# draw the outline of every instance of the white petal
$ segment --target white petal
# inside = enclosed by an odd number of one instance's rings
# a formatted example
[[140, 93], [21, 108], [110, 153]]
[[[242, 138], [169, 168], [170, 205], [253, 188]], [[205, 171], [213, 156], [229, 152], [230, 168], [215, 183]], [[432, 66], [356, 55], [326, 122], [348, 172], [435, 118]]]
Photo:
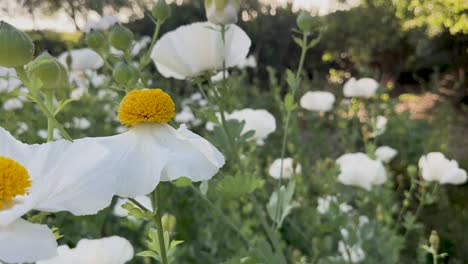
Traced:
[[182, 177], [187, 177], [194, 181], [201, 181], [211, 179], [225, 163], [224, 156], [208, 141], [189, 130], [183, 125], [177, 130], [166, 124], [161, 124], [157, 132], [158, 136], [161, 141], [165, 142], [167, 148], [171, 150], [169, 156], [168, 162], [164, 168], [161, 177], [161, 181], [170, 181]]
[[33, 224], [21, 219], [19, 219], [10, 225], [5, 227], [0, 227], [0, 260], [3, 261], [12, 263], [23, 262], [34, 262], [38, 260], [46, 259], [55, 256], [57, 253], [57, 243], [53, 234], [49, 228], [45, 225]]
[[132, 246], [128, 240], [117, 236], [93, 240], [83, 239], [78, 242], [76, 248], [72, 249], [68, 248], [68, 246], [60, 246], [58, 249], [58, 256], [47, 260], [38, 262], [37, 264], [123, 264], [132, 259], [134, 254], [134, 251]]
[[105, 171], [105, 175], [113, 175], [116, 179], [116, 195], [123, 197], [134, 197], [148, 194], [154, 190], [158, 184], [162, 170], [168, 160], [169, 150], [160, 144], [154, 132], [158, 129], [151, 126], [142, 131], [135, 129], [131, 129], [127, 132], [116, 136], [91, 139], [96, 140], [106, 146], [112, 154], [102, 166]]
[[70, 56], [71, 58], [71, 69], [69, 70], [76, 71], [81, 71], [89, 69], [95, 70], [100, 68], [104, 65], [104, 61], [102, 59], [97, 53], [92, 50], [88, 48], [79, 49], [63, 52], [59, 57], [59, 61], [65, 66], [67, 67], [67, 57]]
[[231, 67], [236, 65], [246, 57], [251, 44], [250, 40], [244, 31], [235, 25], [230, 25], [225, 35], [226, 43], [223, 50], [223, 44], [219, 30], [219, 27], [207, 22], [202, 22], [179, 27], [175, 30], [164, 35], [156, 44], [152, 52], [151, 56], [159, 72], [166, 77], [172, 77], [178, 79], [184, 79], [198, 76], [206, 72], [212, 72], [221, 69], [224, 59], [226, 62], [226, 66]]

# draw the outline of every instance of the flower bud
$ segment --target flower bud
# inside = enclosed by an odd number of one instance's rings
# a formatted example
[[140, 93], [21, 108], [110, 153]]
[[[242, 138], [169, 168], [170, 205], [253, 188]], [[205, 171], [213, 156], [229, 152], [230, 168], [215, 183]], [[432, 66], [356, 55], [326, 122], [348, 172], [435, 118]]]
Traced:
[[111, 45], [115, 48], [119, 50], [125, 51], [129, 49], [132, 43], [134, 36], [132, 32], [127, 28], [119, 24], [115, 24], [112, 28], [109, 34], [109, 41]]
[[415, 177], [417, 175], [417, 171], [418, 171], [417, 167], [413, 165], [409, 165], [407, 168], [407, 172], [410, 177]]
[[297, 19], [297, 25], [301, 31], [305, 33], [309, 33], [313, 31], [318, 26], [317, 23], [316, 19], [312, 16], [311, 16], [309, 12], [303, 11], [301, 11]]
[[68, 79], [66, 70], [64, 66], [55, 58], [51, 56], [48, 52], [44, 52], [28, 65], [27, 72], [29, 80], [30, 79], [34, 82], [40, 81], [41, 85], [41, 88], [48, 89], [53, 89], [57, 88], [66, 83]]
[[25, 33], [18, 30], [14, 27], [4, 21], [0, 21], [0, 66], [2, 66], [10, 68], [22, 66], [28, 63], [33, 60], [34, 52], [34, 45], [31, 39]]
[[101, 32], [93, 30], [92, 30], [86, 35], [85, 40], [85, 41], [88, 46], [89, 47], [94, 50], [99, 50], [105, 44], [105, 40], [104, 36]]
[[207, 19], [211, 22], [215, 24], [219, 24], [224, 25], [236, 23], [238, 20], [238, 15], [239, 5], [238, 0], [205, 0], [205, 6]]
[[429, 240], [431, 247], [437, 252], [439, 248], [440, 242], [440, 240], [437, 231], [433, 230], [431, 233]]
[[137, 69], [135, 67], [124, 62], [120, 62], [115, 65], [115, 66], [113, 70], [113, 77], [117, 82], [118, 83], [126, 87], [131, 83], [136, 81], [138, 78], [139, 73]]
[[168, 19], [171, 15], [171, 9], [169, 5], [168, 6], [165, 0], [158, 0], [152, 9], [152, 14], [159, 22], [163, 22]]
[[161, 222], [162, 220], [162, 226], [164, 231], [173, 232], [176, 226], [176, 217], [170, 214], [164, 214], [162, 217]]

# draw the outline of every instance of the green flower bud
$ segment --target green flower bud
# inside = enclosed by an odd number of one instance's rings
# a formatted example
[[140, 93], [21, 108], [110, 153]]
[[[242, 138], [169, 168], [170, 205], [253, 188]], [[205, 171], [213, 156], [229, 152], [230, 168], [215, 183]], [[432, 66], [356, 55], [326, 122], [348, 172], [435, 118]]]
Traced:
[[440, 242], [440, 240], [437, 231], [433, 230], [431, 233], [429, 240], [431, 247], [437, 252], [439, 248]]
[[105, 39], [104, 35], [101, 32], [93, 30], [87, 34], [85, 38], [85, 41], [88, 46], [89, 47], [94, 50], [98, 50], [102, 47], [103, 47], [105, 43]]
[[51, 56], [48, 52], [44, 52], [28, 65], [27, 70], [28, 78], [32, 80], [33, 82], [40, 81], [41, 85], [41, 88], [48, 89], [54, 89], [59, 87], [65, 84], [68, 79], [67, 72], [64, 66], [55, 58]]
[[0, 21], [0, 66], [11, 68], [25, 65], [34, 59], [34, 45], [31, 39], [25, 33], [18, 30], [14, 27], [4, 21]]
[[414, 165], [409, 165], [407, 168], [407, 172], [410, 177], [415, 177], [417, 173], [418, 170], [416, 166]]
[[305, 33], [309, 33], [313, 31], [314, 29], [318, 27], [318, 25], [316, 19], [312, 16], [311, 16], [309, 12], [303, 11], [301, 11], [297, 19], [297, 25], [301, 31]]
[[120, 62], [115, 65], [115, 66], [113, 70], [113, 77], [117, 82], [118, 83], [126, 87], [137, 80], [139, 76], [139, 73], [137, 68], [124, 62]]
[[164, 231], [173, 232], [176, 226], [176, 217], [170, 214], [164, 214], [162, 217], [161, 222], [162, 220], [162, 226]]
[[127, 28], [119, 24], [115, 24], [112, 28], [109, 34], [109, 41], [111, 45], [115, 48], [119, 50], [125, 51], [129, 49], [132, 44], [134, 37], [133, 33]]
[[168, 19], [171, 15], [171, 9], [169, 5], [168, 6], [165, 0], [158, 0], [154, 6], [152, 8], [152, 14], [159, 22], [163, 22]]

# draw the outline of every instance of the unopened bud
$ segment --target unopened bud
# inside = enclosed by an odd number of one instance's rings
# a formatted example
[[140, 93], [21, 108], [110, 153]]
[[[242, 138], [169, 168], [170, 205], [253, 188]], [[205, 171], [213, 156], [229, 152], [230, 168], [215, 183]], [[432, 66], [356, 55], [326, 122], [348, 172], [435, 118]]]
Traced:
[[297, 19], [297, 25], [301, 31], [305, 33], [309, 33], [311, 32], [318, 27], [316, 19], [312, 16], [311, 16], [309, 12], [303, 11], [301, 11]]
[[93, 30], [91, 30], [91, 32], [86, 35], [85, 40], [85, 41], [88, 46], [89, 47], [94, 50], [98, 50], [102, 48], [100, 47], [103, 47], [105, 43], [105, 39], [103, 34], [101, 32]]
[[48, 52], [44, 52], [28, 65], [27, 72], [29, 78], [34, 82], [40, 81], [41, 85], [41, 88], [48, 89], [54, 89], [59, 87], [65, 84], [68, 80], [66, 68], [55, 58], [51, 56]]
[[211, 22], [215, 24], [225, 25], [230, 24], [235, 24], [238, 20], [238, 13], [240, 5], [239, 6], [238, 0], [205, 0], [205, 7], [207, 19]]
[[128, 50], [132, 44], [134, 37], [133, 33], [127, 28], [119, 24], [115, 24], [112, 28], [109, 34], [109, 43], [115, 48], [119, 50], [124, 51]]
[[171, 9], [169, 5], [168, 6], [165, 0], [158, 0], [154, 6], [152, 8], [152, 15], [156, 18], [158, 22], [163, 22], [168, 19], [171, 15]]
[[417, 168], [417, 167], [413, 165], [409, 165], [407, 168], [407, 172], [410, 177], [415, 177], [418, 169]]
[[440, 240], [437, 231], [433, 230], [431, 233], [429, 240], [431, 247], [437, 252], [439, 248], [440, 242]]
[[113, 77], [117, 82], [118, 83], [126, 87], [133, 82], [136, 82], [139, 76], [139, 73], [137, 68], [124, 62], [120, 62], [115, 65], [115, 66], [113, 70]]
[[34, 52], [34, 45], [31, 39], [23, 32], [18, 30], [14, 27], [4, 21], [0, 21], [0, 66], [11, 68], [25, 65], [33, 60]]
[[170, 233], [174, 231], [176, 226], [176, 218], [174, 215], [168, 214], [164, 214], [161, 219], [162, 223], [163, 230], [166, 231], [170, 232]]

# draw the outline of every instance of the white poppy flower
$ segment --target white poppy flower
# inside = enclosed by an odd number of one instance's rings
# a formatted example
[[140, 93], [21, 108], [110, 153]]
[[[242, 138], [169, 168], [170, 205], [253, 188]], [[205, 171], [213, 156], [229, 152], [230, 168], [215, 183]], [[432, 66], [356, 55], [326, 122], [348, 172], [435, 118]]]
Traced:
[[238, 0], [216, 1], [218, 0], [205, 0], [205, 6], [207, 19], [212, 23], [217, 24], [223, 25], [234, 24], [238, 21], [238, 13], [239, 5]]
[[372, 136], [374, 137], [382, 135], [386, 130], [387, 122], [388, 124], [388, 119], [384, 116], [377, 116], [377, 118], [373, 120], [374, 124], [374, 131], [372, 132]]
[[11, 111], [21, 109], [23, 108], [23, 103], [20, 99], [16, 98], [12, 98], [7, 100], [6, 100], [3, 105], [3, 109], [7, 111]]
[[236, 66], [238, 68], [242, 70], [242, 69], [249, 68], [256, 68], [257, 66], [257, 62], [255, 56], [251, 55], [246, 58], [240, 61]]
[[75, 248], [71, 249], [66, 245], [58, 246], [58, 256], [47, 260], [37, 262], [37, 264], [113, 264], [123, 264], [131, 260], [134, 255], [134, 250], [132, 245], [127, 239], [117, 236], [110, 237], [92, 240], [87, 239], [83, 239], [79, 241]]
[[431, 152], [426, 155], [422, 156], [419, 161], [419, 167], [421, 171], [422, 178], [427, 181], [436, 181], [442, 184], [453, 184], [457, 185], [464, 184], [467, 180], [467, 172], [459, 167], [457, 161], [447, 159], [442, 153], [438, 152]]
[[83, 87], [80, 87], [75, 89], [70, 92], [70, 98], [74, 100], [80, 100], [82, 96], [86, 93], [87, 93], [87, 89]]
[[353, 207], [350, 205], [344, 202], [344, 203], [339, 204], [339, 208], [340, 212], [345, 213], [347, 213], [353, 210]]
[[[283, 172], [282, 177], [283, 179], [287, 179], [292, 178], [294, 174], [299, 174], [301, 171], [301, 165], [299, 164], [294, 164], [294, 160], [291, 158], [285, 158], [283, 161]], [[269, 170], [269, 172], [270, 176], [276, 179], [279, 179], [281, 174], [281, 159], [277, 159], [270, 165]], [[295, 167], [293, 166], [296, 165]]]
[[349, 263], [358, 263], [363, 261], [366, 257], [366, 255], [363, 249], [358, 245], [348, 246], [345, 242], [341, 241], [339, 241], [338, 246], [338, 250], [343, 260]]
[[134, 56], [138, 55], [141, 51], [142, 50], [148, 46], [151, 42], [151, 37], [147, 36], [143, 36], [140, 40], [135, 42], [132, 48], [131, 53]]
[[314, 91], [316, 92], [308, 92], [304, 94], [300, 100], [300, 103], [301, 107], [310, 111], [325, 112], [330, 111], [333, 107], [333, 105], [335, 101], [335, 97], [332, 93], [328, 92], [318, 91]]
[[384, 166], [380, 160], [373, 160], [369, 158], [366, 154], [362, 153], [351, 153], [343, 155], [336, 160], [337, 163], [340, 167], [341, 171], [338, 177], [338, 181], [346, 185], [358, 186], [367, 190], [370, 190], [373, 185], [379, 185], [383, 184], [386, 180], [386, 172]]
[[[245, 121], [245, 124], [240, 134], [244, 134], [249, 131], [253, 131], [256, 133], [248, 140], [255, 140], [258, 145], [263, 145], [265, 140], [269, 134], [273, 133], [276, 129], [276, 121], [274, 116], [269, 112], [263, 109], [256, 109], [245, 108], [245, 109], [233, 111], [231, 114], [227, 114], [226, 117], [227, 120], [232, 120]], [[209, 122], [205, 125], [207, 130], [213, 130], [216, 124]], [[221, 119], [219, 112], [217, 115], [219, 120]]]
[[382, 162], [389, 163], [392, 159], [393, 161], [394, 157], [398, 154], [398, 151], [388, 146], [381, 146], [376, 149], [375, 154], [379, 160], [384, 161]]
[[106, 168], [112, 168], [107, 172], [117, 177], [116, 194], [122, 197], [134, 197], [147, 194], [153, 191], [160, 181], [171, 181], [180, 177], [187, 177], [194, 181], [200, 181], [207, 180], [214, 176], [224, 164], [224, 157], [217, 149], [206, 140], [190, 131], [183, 125], [177, 130], [166, 123], [172, 119], [175, 113], [175, 106], [170, 96], [159, 89], [132, 90], [125, 96], [120, 105], [118, 117], [121, 123], [130, 126], [127, 132], [114, 136], [83, 139], [92, 142], [96, 141], [107, 147], [112, 154], [107, 161]]
[[379, 85], [379, 83], [375, 80], [371, 78], [362, 78], [358, 80], [357, 80], [353, 77], [352, 77], [345, 83], [343, 88], [343, 92], [346, 97], [357, 97], [368, 98], [372, 97], [377, 90]]
[[8, 93], [12, 91], [16, 88], [23, 84], [22, 83], [16, 76], [16, 71], [12, 68], [7, 68], [0, 66], [0, 93], [4, 92]]
[[[99, 145], [91, 142], [79, 141], [71, 142], [63, 140], [39, 145], [29, 145], [19, 142], [4, 129], [0, 128], [0, 171], [3, 179], [0, 183], [0, 233], [0, 260], [8, 262], [32, 262], [54, 256], [56, 252], [56, 242], [53, 234], [47, 226], [30, 223], [20, 218], [31, 210], [50, 212], [68, 211], [76, 215], [85, 215], [94, 214], [109, 205], [114, 194], [113, 188], [115, 181], [113, 177], [102, 177], [100, 163], [108, 153], [106, 149]], [[10, 170], [4, 170], [5, 166]]]
[[100, 56], [94, 51], [88, 48], [84, 48], [82, 49], [78, 49], [64, 52], [59, 56], [59, 60], [64, 66], [68, 67], [67, 60], [68, 56], [72, 57], [71, 58], [71, 71], [82, 71], [90, 69], [95, 70], [101, 68], [104, 64], [104, 62]]
[[201, 22], [179, 27], [179, 28], [166, 34], [158, 40], [152, 52], [151, 56], [159, 72], [165, 77], [172, 77], [178, 79], [184, 79], [196, 77], [208, 73], [213, 73], [222, 69], [224, 61], [227, 67], [232, 67], [236, 65], [247, 56], [251, 44], [251, 40], [243, 30], [236, 25], [230, 25], [225, 34], [225, 43], [223, 43], [219, 27], [208, 22]]
[[[113, 209], [113, 214], [119, 217], [126, 217], [130, 220], [132, 221], [136, 221], [137, 220], [135, 217], [131, 216], [128, 215], [128, 211], [122, 207], [125, 204], [130, 201], [128, 199], [120, 198], [119, 198], [116, 203]], [[135, 200], [139, 202], [141, 204], [146, 208], [150, 210], [153, 208], [151, 200], [148, 196], [144, 195], [143, 196], [139, 196], [135, 197]]]

